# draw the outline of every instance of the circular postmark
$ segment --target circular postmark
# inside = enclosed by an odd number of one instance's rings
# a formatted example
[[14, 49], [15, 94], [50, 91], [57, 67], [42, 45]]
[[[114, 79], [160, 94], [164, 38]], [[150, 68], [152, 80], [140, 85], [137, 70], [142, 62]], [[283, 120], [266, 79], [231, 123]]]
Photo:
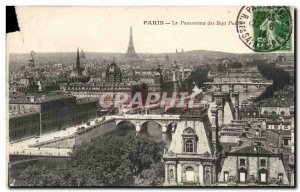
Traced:
[[241, 8], [237, 17], [237, 21], [236, 28], [239, 35], [240, 40], [249, 48], [257, 52], [269, 52], [277, 50], [291, 50], [291, 43], [290, 39], [292, 31], [292, 20], [290, 11], [289, 7], [281, 6], [245, 6]]

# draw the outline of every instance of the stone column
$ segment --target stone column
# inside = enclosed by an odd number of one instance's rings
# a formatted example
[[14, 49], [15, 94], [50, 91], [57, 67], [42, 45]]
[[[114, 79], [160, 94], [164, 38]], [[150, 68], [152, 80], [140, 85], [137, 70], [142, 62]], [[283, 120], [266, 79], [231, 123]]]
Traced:
[[233, 92], [234, 99], [235, 99], [234, 103], [235, 113], [235, 120], [239, 120], [240, 116], [239, 118], [239, 92]]
[[165, 181], [164, 185], [169, 185], [169, 179], [168, 176], [169, 178], [168, 173], [168, 164], [165, 163]]

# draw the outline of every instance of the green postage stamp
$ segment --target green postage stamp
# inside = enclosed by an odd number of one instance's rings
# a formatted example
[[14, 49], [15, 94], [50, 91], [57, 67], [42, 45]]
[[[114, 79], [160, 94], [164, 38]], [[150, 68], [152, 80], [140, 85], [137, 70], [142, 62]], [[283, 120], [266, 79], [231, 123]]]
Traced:
[[292, 23], [292, 19], [290, 9], [290, 7], [282, 6], [244, 6], [240, 11], [237, 18], [237, 30], [239, 37], [243, 42], [246, 45], [251, 49], [257, 52], [269, 52], [278, 50], [279, 51], [288, 51], [292, 49], [291, 43]]

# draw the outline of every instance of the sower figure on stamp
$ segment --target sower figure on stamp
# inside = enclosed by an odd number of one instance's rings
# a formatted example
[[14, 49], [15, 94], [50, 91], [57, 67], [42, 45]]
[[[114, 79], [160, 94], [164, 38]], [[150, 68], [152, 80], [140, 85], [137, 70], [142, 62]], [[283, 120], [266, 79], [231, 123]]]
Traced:
[[270, 46], [272, 47], [277, 44], [282, 43], [277, 40], [281, 41], [284, 39], [277, 37], [277, 39], [276, 40], [275, 27], [274, 23], [282, 24], [282, 22], [277, 19], [277, 15], [273, 14], [273, 10], [270, 10], [270, 12], [268, 16], [267, 16], [265, 20], [260, 26], [259, 37], [264, 38], [266, 38], [267, 41]]

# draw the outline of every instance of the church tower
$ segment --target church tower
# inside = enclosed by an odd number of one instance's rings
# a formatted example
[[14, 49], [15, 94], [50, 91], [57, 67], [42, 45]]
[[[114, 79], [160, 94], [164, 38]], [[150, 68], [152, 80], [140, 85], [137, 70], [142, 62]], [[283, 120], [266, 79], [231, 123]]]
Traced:
[[73, 64], [73, 69], [70, 75], [70, 82], [75, 83], [81, 82], [84, 83], [88, 82], [90, 79], [89, 75], [88, 75], [86, 70], [84, 69], [86, 68], [82, 68], [80, 64], [81, 64], [81, 59], [78, 47], [77, 50], [76, 60], [75, 67]]
[[135, 51], [134, 45], [133, 42], [132, 27], [130, 27], [130, 36], [129, 43], [126, 55], [125, 56], [126, 59], [129, 60], [135, 60], [139, 58], [136, 52]]

